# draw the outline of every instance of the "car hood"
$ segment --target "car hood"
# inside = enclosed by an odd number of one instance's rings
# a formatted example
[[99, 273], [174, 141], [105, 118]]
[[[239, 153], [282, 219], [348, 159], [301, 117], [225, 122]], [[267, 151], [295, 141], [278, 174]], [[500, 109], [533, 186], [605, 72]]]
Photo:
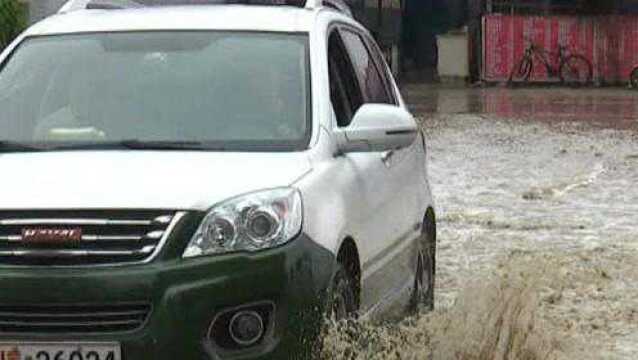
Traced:
[[312, 169], [308, 157], [302, 153], [235, 153], [175, 151], [168, 152], [148, 151], [100, 151], [28, 153], [10, 153], [0, 154], [0, 209], [20, 210], [25, 209], [147, 209], [206, 210], [216, 203], [238, 195], [259, 190], [290, 185]]

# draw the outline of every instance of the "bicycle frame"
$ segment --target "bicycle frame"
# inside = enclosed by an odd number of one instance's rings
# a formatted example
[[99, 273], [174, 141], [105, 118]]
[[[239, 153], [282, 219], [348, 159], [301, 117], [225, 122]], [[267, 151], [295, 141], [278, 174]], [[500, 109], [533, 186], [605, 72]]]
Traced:
[[575, 54], [563, 45], [558, 45], [558, 52], [550, 52], [530, 40], [522, 58], [510, 74], [509, 82], [513, 82], [515, 76], [521, 77], [523, 81], [528, 81], [533, 72], [534, 66], [537, 61], [544, 65], [548, 76], [552, 78], [559, 78], [561, 82], [578, 83], [583, 84], [592, 80], [592, 66], [588, 59], [579, 54]]
[[[551, 52], [533, 43], [532, 42], [525, 52], [525, 56], [530, 58], [533, 62], [535, 58], [542, 62], [546, 69], [549, 76], [555, 77], [558, 73], [561, 66], [568, 56], [568, 52], [565, 46], [559, 45], [558, 52]], [[554, 64], [550, 61], [554, 57]]]

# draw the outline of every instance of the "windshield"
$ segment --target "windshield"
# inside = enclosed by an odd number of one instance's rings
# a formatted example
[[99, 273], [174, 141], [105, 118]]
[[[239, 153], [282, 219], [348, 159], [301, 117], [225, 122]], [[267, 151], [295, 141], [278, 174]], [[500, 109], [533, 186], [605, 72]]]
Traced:
[[127, 33], [97, 33], [36, 37], [25, 40], [5, 64], [0, 75], [0, 143], [43, 146], [47, 148], [124, 143], [196, 144], [217, 149], [246, 150], [279, 149], [287, 152], [307, 147], [310, 128], [310, 101], [307, 36], [295, 34], [235, 32], [131, 32]]

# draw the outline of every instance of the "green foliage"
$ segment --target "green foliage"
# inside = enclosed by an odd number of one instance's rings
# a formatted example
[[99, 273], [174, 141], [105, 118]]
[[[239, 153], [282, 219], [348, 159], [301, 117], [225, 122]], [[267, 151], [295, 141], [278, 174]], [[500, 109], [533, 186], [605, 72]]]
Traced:
[[27, 6], [17, 0], [0, 0], [0, 49], [2, 49], [10, 43], [25, 27], [27, 23]]

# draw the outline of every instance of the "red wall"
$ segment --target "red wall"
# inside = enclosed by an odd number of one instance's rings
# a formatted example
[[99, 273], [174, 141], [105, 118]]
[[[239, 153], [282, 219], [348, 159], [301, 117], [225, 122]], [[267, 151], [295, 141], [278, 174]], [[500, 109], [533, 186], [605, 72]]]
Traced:
[[[638, 16], [607, 16], [589, 17], [567, 16], [528, 16], [488, 15], [483, 18], [483, 57], [482, 76], [483, 80], [496, 82], [507, 81], [512, 68], [521, 58], [528, 43], [527, 39], [532, 39], [537, 44], [552, 52], [556, 52], [559, 44], [565, 44], [572, 53], [582, 54], [592, 62], [594, 81], [608, 83], [626, 82], [633, 68], [638, 65]], [[543, 65], [535, 61], [535, 67], [530, 81], [556, 81], [549, 78]], [[550, 57], [551, 61], [555, 61], [555, 57]]]

